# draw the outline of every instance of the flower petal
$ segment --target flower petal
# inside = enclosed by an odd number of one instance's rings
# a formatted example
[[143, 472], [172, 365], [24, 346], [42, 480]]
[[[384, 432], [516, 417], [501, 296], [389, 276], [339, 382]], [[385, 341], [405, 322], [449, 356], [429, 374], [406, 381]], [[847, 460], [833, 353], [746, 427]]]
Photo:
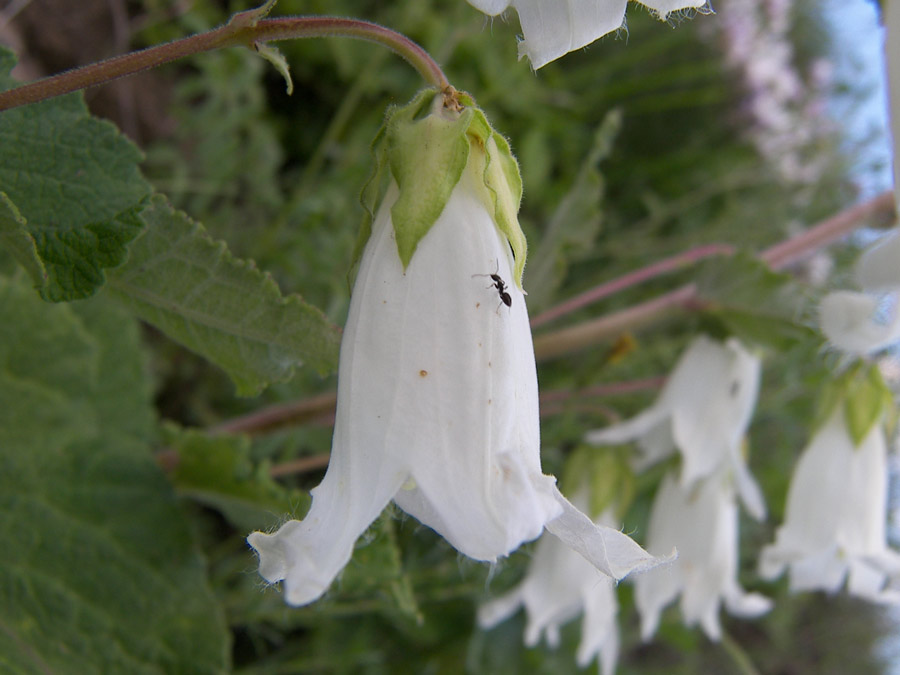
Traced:
[[761, 364], [760, 359], [749, 352], [733, 337], [723, 345], [702, 335], [693, 341], [689, 349], [681, 358], [664, 395], [672, 412], [673, 435], [684, 459], [681, 477], [682, 485], [688, 486], [698, 479], [708, 476], [730, 455], [735, 465], [744, 462], [738, 455], [741, 443], [751, 419], [758, 393]]
[[[390, 198], [384, 201], [365, 255], [378, 262], [368, 270], [365, 257], [359, 275], [365, 274], [362, 322], [393, 327], [360, 335], [356, 347], [367, 367], [352, 374], [351, 397], [367, 403], [350, 407], [355, 418], [369, 419], [370, 431], [356, 439], [353, 452], [370, 451], [390, 456], [409, 469], [413, 485], [395, 495], [397, 505], [441, 534], [462, 553], [479, 560], [494, 560], [541, 534], [544, 524], [562, 511], [555, 500], [555, 479], [541, 473], [537, 376], [525, 299], [512, 280], [509, 248], [475, 191], [466, 187], [467, 173], [450, 197], [441, 215], [420, 242], [405, 272], [396, 253], [389, 218]], [[491, 277], [493, 273], [506, 282], [507, 306]]]
[[510, 3], [510, 0], [468, 0], [469, 4], [486, 14], [490, 16], [495, 16], [506, 10]]
[[621, 0], [538, 0], [514, 0], [513, 4], [518, 12], [524, 39], [519, 45], [520, 56], [527, 55], [535, 70], [571, 51], [586, 46], [606, 34], [623, 26], [627, 0]]
[[892, 313], [886, 321], [878, 321], [878, 314], [881, 304], [879, 298], [872, 295], [848, 291], [837, 291], [827, 294], [820, 303], [819, 312], [819, 321], [822, 332], [836, 347], [852, 353], [863, 354], [881, 349], [900, 339], [900, 310], [897, 306], [900, 296], [894, 293]]
[[657, 556], [651, 555], [625, 534], [613, 528], [596, 524], [574, 506], [557, 490], [556, 497], [563, 508], [562, 515], [546, 524], [545, 528], [568, 546], [583, 556], [600, 571], [616, 580], [620, 580], [632, 572], [644, 571], [672, 561], [676, 554], [674, 550], [668, 556]]
[[345, 453], [337, 449], [342, 447], [337, 424], [334, 449], [327, 473], [321, 484], [312, 491], [313, 503], [303, 521], [291, 520], [273, 534], [254, 532], [246, 539], [259, 555], [260, 575], [271, 583], [284, 580], [285, 599], [288, 604], [298, 606], [313, 602], [325, 592], [351, 557], [356, 540], [378, 516], [406, 478], [406, 473], [371, 456], [356, 458], [351, 465]]

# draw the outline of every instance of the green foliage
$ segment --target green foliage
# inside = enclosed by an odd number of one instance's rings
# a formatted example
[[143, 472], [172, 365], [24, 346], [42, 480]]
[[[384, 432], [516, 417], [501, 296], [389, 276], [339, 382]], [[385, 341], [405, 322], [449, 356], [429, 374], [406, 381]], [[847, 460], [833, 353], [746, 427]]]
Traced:
[[[487, 634], [475, 627], [475, 608], [520, 580], [531, 558], [529, 546], [490, 567], [464, 559], [426, 527], [389, 509], [360, 540], [348, 567], [321, 602], [307, 608], [287, 608], [276, 588], [263, 589], [244, 536], [303, 514], [320, 471], [270, 478], [271, 463], [328, 450], [328, 410], [287, 422], [287, 431], [256, 430], [252, 439], [156, 423], [155, 413], [212, 426], [229, 416], [319, 394], [334, 383], [318, 377], [334, 371], [349, 291], [346, 276], [362, 211], [354, 197], [372, 169], [371, 144], [389, 104], [408, 100], [421, 83], [402, 60], [371, 44], [318, 39], [280, 43], [297, 91], [289, 98], [278, 73], [250, 49], [209, 53], [163, 71], [158, 111], [168, 134], [146, 142], [145, 176], [166, 197], [154, 196], [136, 170], [141, 155], [109, 125], [88, 116], [79, 94], [0, 115], [0, 246], [23, 267], [45, 300], [70, 300], [106, 289], [96, 298], [59, 307], [39, 303], [20, 274], [1, 285], [0, 518], [7, 553], [0, 576], [0, 670], [16, 672], [228, 672], [229, 631], [236, 670], [243, 673], [574, 673], [581, 621], [563, 627], [560, 649], [524, 647], [522, 613]], [[648, 508], [663, 469], [632, 477], [624, 451], [604, 456], [578, 449], [584, 432], [645, 407], [657, 392], [650, 385], [591, 398], [580, 394], [591, 387], [661, 379], [695, 333], [733, 334], [767, 348], [763, 393], [750, 437], [752, 466], [777, 514], [797, 455], [809, 436], [811, 412], [832, 364], [810, 326], [814, 295], [786, 275], [773, 273], [752, 257], [800, 223], [812, 223], [855, 200], [836, 138], [815, 148], [829, 168], [814, 185], [790, 185], [755, 151], [741, 128], [742, 92], [714, 40], [697, 29], [715, 27], [713, 15], [667, 29], [639, 11], [629, 12], [629, 40], [605, 39], [535, 73], [515, 56], [516, 17], [490, 22], [462, 0], [381, 4], [366, 0], [279, 0], [276, 13], [356, 15], [402, 31], [435, 55], [457, 88], [471, 92], [520, 162], [524, 187], [520, 223], [529, 236], [530, 254], [524, 281], [533, 313], [674, 253], [705, 244], [730, 243], [744, 253], [693, 265], [617, 294], [564, 319], [571, 324], [634, 305], [685, 283], [698, 283], [702, 312], [687, 310], [610, 348], [605, 344], [540, 366], [542, 392], [570, 395], [556, 408], [542, 404], [542, 459], [569, 493], [589, 478], [594, 515], [613, 501], [629, 506], [626, 531], [643, 542]], [[871, 607], [839, 600], [789, 595], [786, 584], [759, 584], [752, 553], [771, 540], [773, 523], [743, 526], [742, 584], [777, 598], [777, 610], [760, 622], [726, 621], [726, 628], [762, 672], [879, 672], [872, 645], [885, 628]], [[681, 625], [676, 608], [666, 613], [657, 641], [641, 645], [630, 586], [620, 585], [621, 674], [728, 672], [735, 666], [721, 648]], [[143, 44], [167, 41], [227, 21], [227, 12], [253, 8], [253, 1], [198, 0], [174, 19], [167, 1], [127, 2]], [[840, 393], [857, 441], [890, 402], [873, 370], [862, 368]], [[256, 400], [236, 400], [223, 377], [150, 329], [139, 339], [134, 320], [105, 303], [113, 296], [132, 313], [225, 371], [243, 395], [265, 392]], [[179, 456], [176, 468], [164, 476], [150, 454], [156, 445]], [[0, 88], [12, 86], [10, 56], [0, 56]], [[385, 177], [375, 175], [364, 203], [375, 204]], [[822, 54], [798, 54], [806, 63]]]
[[204, 567], [170, 487], [152, 458], [147, 440], [153, 436], [154, 417], [135, 322], [120, 311], [98, 301], [76, 307], [43, 304], [21, 280], [0, 279], [0, 310], [5, 318], [0, 329], [4, 368], [0, 380], [0, 515], [4, 563], [0, 569], [0, 670], [18, 673], [218, 673], [227, 668], [229, 643], [223, 615], [205, 579]]
[[283, 297], [271, 278], [258, 270], [252, 262], [237, 260], [228, 251], [224, 243], [213, 241], [199, 224], [172, 210], [162, 197], [155, 197], [142, 215], [148, 229], [133, 245], [128, 263], [110, 274], [110, 291], [138, 316], [162, 329], [167, 334], [227, 371], [235, 383], [240, 395], [255, 395], [268, 383], [288, 379], [296, 366], [306, 363], [325, 373], [335, 370], [339, 343], [339, 331], [316, 309], [307, 304], [298, 296]]
[[286, 515], [301, 519], [310, 505], [308, 495], [296, 489], [288, 489], [276, 483], [269, 475], [270, 464], [264, 461], [255, 466], [250, 457], [250, 440], [247, 436], [207, 435], [195, 430], [177, 428], [170, 424], [166, 429], [166, 439], [178, 457], [170, 478], [178, 493], [220, 512], [238, 532], [274, 529], [284, 521]]
[[[104, 270], [117, 266], [126, 259], [126, 245], [139, 234], [143, 226], [138, 216], [150, 187], [137, 171], [141, 153], [111, 124], [94, 119], [88, 113], [80, 94], [68, 96], [5, 112], [0, 117], [0, 194], [4, 195], [1, 219], [5, 239], [16, 237], [14, 249], [44, 298], [54, 302], [89, 297], [105, 282]], [[8, 74], [15, 62], [9, 52], [0, 49], [0, 91], [16, 85]], [[34, 259], [26, 238], [31, 238], [38, 260]]]
[[696, 272], [699, 296], [710, 305], [705, 311], [708, 317], [718, 322], [726, 335], [731, 334], [750, 344], [759, 344], [777, 351], [785, 351], [802, 342], [813, 342], [818, 339], [813, 329], [798, 322], [803, 294], [798, 283], [788, 275], [774, 272], [760, 259], [744, 254], [709, 259], [698, 265]]

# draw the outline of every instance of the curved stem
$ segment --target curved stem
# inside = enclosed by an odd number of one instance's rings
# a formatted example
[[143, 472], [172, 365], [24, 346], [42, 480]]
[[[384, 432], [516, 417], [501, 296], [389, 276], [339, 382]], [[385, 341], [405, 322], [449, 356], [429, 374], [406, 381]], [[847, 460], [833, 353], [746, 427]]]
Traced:
[[[703, 308], [704, 303], [695, 284], [688, 284], [678, 289], [618, 312], [580, 323], [574, 326], [536, 336], [533, 343], [538, 361], [550, 359], [585, 348], [605, 339], [611, 339], [623, 333], [662, 319], [678, 309], [698, 310]], [[816, 224], [797, 236], [774, 245], [759, 254], [759, 258], [775, 270], [783, 269], [823, 247], [847, 235], [871, 219], [890, 221], [896, 218], [893, 192], [888, 191], [870, 200], [854, 206]], [[596, 293], [608, 286], [618, 291], [673, 268], [671, 262], [696, 253], [696, 249], [619, 278], [584, 294]], [[590, 298], [592, 303], [600, 298]]]
[[534, 328], [566, 315], [625, 289], [657, 277], [708, 257], [735, 254], [735, 248], [727, 244], [710, 244], [693, 249], [662, 260], [597, 286], [554, 307], [531, 319], [531, 326]]
[[260, 20], [254, 24], [234, 20], [241, 15], [236, 15], [229, 23], [214, 30], [78, 68], [0, 93], [0, 111], [36, 102], [114, 80], [192, 55], [225, 47], [242, 46], [253, 48], [266, 41], [318, 37], [347, 37], [376, 43], [387, 47], [410, 63], [429, 84], [444, 90], [450, 86], [442, 70], [426, 51], [407, 37], [377, 24], [352, 19], [331, 17], [294, 17]]

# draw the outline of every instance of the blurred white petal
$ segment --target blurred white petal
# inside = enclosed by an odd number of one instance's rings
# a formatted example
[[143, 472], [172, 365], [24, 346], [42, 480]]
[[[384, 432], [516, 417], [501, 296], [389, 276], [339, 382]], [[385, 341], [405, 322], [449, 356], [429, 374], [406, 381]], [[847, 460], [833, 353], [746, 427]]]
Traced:
[[787, 501], [785, 522], [778, 530], [775, 542], [763, 549], [760, 559], [760, 573], [767, 578], [775, 578], [789, 567], [791, 589], [795, 591], [822, 590], [835, 593], [845, 582], [849, 573], [848, 591], [879, 601], [893, 600], [893, 594], [885, 589], [892, 576], [900, 575], [900, 556], [886, 546], [887, 470], [887, 452], [883, 429], [877, 423], [859, 446], [855, 448], [848, 431], [842, 406], [837, 406], [825, 425], [816, 433], [798, 461], [792, 478]]
[[856, 354], [863, 354], [881, 349], [900, 339], [900, 309], [897, 305], [900, 300], [900, 295], [896, 294], [892, 297], [880, 298], [869, 294], [842, 290], [829, 293], [821, 300], [819, 308], [819, 321], [822, 332], [835, 347]]
[[745, 592], [738, 583], [738, 516], [732, 479], [724, 471], [699, 481], [692, 490], [685, 490], [671, 474], [667, 475], [658, 489], [652, 508], [648, 530], [648, 550], [663, 551], [675, 546], [678, 550], [678, 558], [670, 565], [635, 576], [635, 601], [641, 617], [643, 640], [649, 640], [656, 631], [662, 610], [680, 595], [683, 620], [687, 626], [700, 625], [711, 640], [718, 640], [721, 635], [718, 614], [722, 602], [730, 613], [744, 617], [756, 617], [772, 608], [771, 600], [758, 594]]
[[[528, 56], [533, 67], [537, 69], [569, 52], [586, 46], [603, 36], [624, 26], [627, 0], [469, 0], [470, 4], [489, 15], [497, 15], [510, 6], [514, 7], [518, 14], [524, 38], [519, 45], [519, 56]], [[652, 10], [660, 19], [665, 20], [669, 13], [689, 8], [699, 8], [707, 6], [707, 0], [643, 0], [643, 4]]]
[[[550, 647], [558, 645], [560, 627], [583, 613], [581, 639], [576, 656], [579, 667], [586, 667], [599, 653], [602, 674], [613, 675], [618, 655], [619, 638], [616, 618], [618, 607], [613, 580], [599, 572], [593, 565], [554, 536], [548, 533], [538, 541], [525, 579], [511, 592], [486, 604], [478, 610], [478, 623], [482, 628], [489, 629], [512, 615], [520, 607], [524, 607], [528, 617], [524, 640], [526, 646], [536, 646], [542, 635]], [[603, 526], [614, 524], [609, 513], [597, 518], [597, 524]], [[586, 505], [585, 498], [578, 505]]]

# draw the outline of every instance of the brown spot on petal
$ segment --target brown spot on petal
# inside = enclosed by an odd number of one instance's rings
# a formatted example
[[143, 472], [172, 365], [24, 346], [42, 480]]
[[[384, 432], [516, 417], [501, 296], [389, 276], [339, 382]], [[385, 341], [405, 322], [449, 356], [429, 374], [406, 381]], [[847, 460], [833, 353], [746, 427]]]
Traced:
[[421, 377], [425, 378], [428, 374], [429, 373], [425, 370], [423, 369], [419, 371], [420, 378]]

